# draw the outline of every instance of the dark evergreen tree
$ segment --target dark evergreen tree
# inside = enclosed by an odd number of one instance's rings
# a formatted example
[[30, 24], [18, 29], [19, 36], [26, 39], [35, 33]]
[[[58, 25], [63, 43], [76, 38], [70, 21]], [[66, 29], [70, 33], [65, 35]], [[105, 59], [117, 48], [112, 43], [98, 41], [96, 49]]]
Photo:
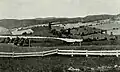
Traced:
[[22, 33], [22, 35], [27, 35], [27, 32], [23, 32], [25, 33]]
[[68, 34], [72, 33], [69, 31], [72, 29], [68, 28]]
[[48, 27], [49, 25], [49, 29], [51, 29], [51, 23], [50, 21]]
[[62, 29], [60, 30], [62, 34], [66, 34], [66, 30], [64, 29]]

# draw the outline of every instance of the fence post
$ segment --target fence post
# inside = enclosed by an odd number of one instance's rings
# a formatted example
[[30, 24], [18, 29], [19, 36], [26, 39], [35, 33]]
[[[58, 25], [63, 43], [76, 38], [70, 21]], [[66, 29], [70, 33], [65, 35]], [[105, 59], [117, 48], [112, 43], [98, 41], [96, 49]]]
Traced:
[[86, 50], [86, 57], [88, 57], [88, 50]]
[[117, 49], [116, 51], [116, 56], [118, 57], [119, 56], [118, 51]]
[[73, 57], [73, 51], [72, 49], [72, 53], [71, 57]]
[[100, 52], [100, 56], [104, 55], [103, 54], [101, 50]]
[[13, 51], [12, 57], [14, 58], [14, 53]]
[[44, 51], [42, 51], [42, 58], [44, 55]]
[[58, 49], [56, 49], [56, 53], [58, 54]]
[[36, 52], [36, 56], [38, 56], [39, 53]]

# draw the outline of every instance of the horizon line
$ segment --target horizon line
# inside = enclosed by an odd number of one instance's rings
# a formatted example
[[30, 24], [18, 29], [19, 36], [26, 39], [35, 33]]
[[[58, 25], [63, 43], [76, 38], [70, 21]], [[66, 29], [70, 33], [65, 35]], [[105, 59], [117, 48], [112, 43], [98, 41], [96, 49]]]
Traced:
[[103, 13], [101, 14], [90, 14], [82, 16], [45, 16], [33, 17], [29, 17], [20, 18], [18, 17], [19, 18], [15, 17], [8, 18], [10, 17], [6, 18], [0, 18], [0, 20], [5, 19], [15, 19], [19, 20], [26, 19], [33, 19], [46, 18], [79, 18], [77, 17], [83, 18], [87, 16], [98, 15], [118, 15], [118, 13], [116, 14], [111, 14], [107, 13], [109, 14], [104, 13], [106, 14]]

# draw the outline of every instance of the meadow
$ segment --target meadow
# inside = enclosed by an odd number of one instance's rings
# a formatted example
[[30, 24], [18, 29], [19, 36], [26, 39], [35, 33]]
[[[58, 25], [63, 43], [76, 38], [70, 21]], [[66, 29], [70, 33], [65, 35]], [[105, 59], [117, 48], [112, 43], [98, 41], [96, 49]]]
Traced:
[[34, 47], [36, 46], [32, 47], [21, 47], [9, 44], [0, 44], [0, 52], [38, 52], [52, 50], [56, 49], [65, 50], [120, 50], [120, 45], [89, 45], [75, 46], [76, 45], [70, 46], [58, 46], [44, 47], [38, 46], [40, 47]]
[[[18, 58], [0, 58], [0, 72], [69, 72], [68, 69], [70, 67], [72, 67], [77, 68], [81, 70], [80, 72], [119, 72], [120, 70], [120, 69], [116, 67], [116, 69], [114, 66], [118, 65], [119, 67], [120, 63], [120, 58], [114, 57], [92, 57], [76, 56], [72, 57], [68, 56], [52, 55], [53, 56], [41, 57], [34, 57]], [[105, 68], [108, 67], [110, 68]]]

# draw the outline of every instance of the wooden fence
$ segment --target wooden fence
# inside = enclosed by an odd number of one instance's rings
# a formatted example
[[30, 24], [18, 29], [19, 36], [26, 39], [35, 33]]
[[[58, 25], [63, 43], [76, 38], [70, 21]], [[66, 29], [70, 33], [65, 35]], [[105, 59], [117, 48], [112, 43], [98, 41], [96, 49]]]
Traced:
[[52, 50], [39, 52], [29, 52], [21, 53], [7, 52], [0, 52], [0, 57], [28, 57], [37, 56], [41, 56], [41, 57], [54, 54], [65, 55], [72, 55], [70, 56], [79, 55], [85, 55], [87, 58], [90, 54], [91, 55], [97, 56], [95, 55], [100, 56], [117, 56], [117, 58], [120, 54], [120, 50], [98, 50], [100, 51], [96, 50], [97, 51], [93, 50], [95, 51], [81, 50], [61, 50], [56, 49]]
[[58, 54], [65, 55], [72, 55], [70, 56], [77, 55], [86, 55], [87, 58], [89, 54], [90, 55], [95, 55], [102, 56], [106, 55], [110, 56], [114, 56], [114, 55], [118, 57], [120, 54], [120, 50], [106, 50], [96, 51], [98, 50], [94, 51], [82, 50], [58, 50]]
[[46, 51], [38, 52], [30, 52], [20, 53], [8, 52], [0, 52], [0, 57], [26, 57], [39, 56], [45, 56], [53, 54], [57, 54], [58, 49], [57, 51], [57, 49], [53, 50]]

